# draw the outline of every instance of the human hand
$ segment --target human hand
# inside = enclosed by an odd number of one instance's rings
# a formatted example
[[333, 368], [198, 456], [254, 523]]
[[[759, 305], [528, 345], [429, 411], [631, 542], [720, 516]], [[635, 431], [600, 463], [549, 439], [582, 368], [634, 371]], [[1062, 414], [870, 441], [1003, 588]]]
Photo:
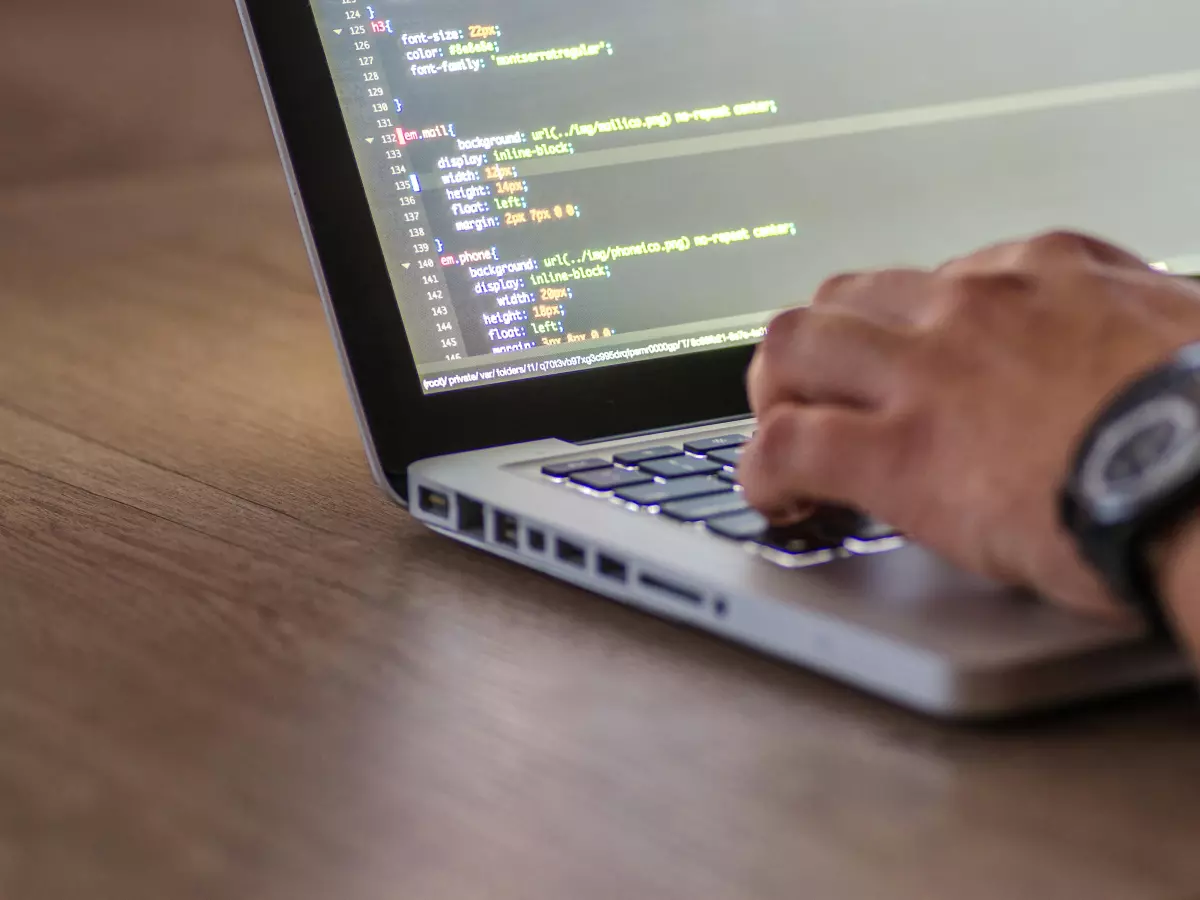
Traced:
[[1073, 609], [1114, 616], [1126, 615], [1078, 553], [1057, 519], [1058, 496], [1079, 441], [1108, 398], [1142, 373], [1200, 337], [1200, 288], [1162, 274], [1118, 247], [1074, 233], [1051, 233], [1035, 239], [996, 246], [930, 271], [902, 270], [838, 277], [825, 284], [809, 306], [784, 314], [773, 323], [751, 366], [747, 385], [759, 428], [743, 457], [740, 476], [749, 501], [777, 521], [786, 521], [812, 502], [851, 506], [872, 514], [967, 570], [1034, 590]]

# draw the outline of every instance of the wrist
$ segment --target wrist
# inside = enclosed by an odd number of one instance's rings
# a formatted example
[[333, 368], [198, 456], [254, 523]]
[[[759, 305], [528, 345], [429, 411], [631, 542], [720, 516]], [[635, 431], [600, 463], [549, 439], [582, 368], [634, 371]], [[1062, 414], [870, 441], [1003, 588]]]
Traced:
[[1199, 343], [1185, 347], [1166, 364], [1140, 377], [1105, 405], [1083, 440], [1062, 493], [1062, 522], [1077, 541], [1081, 554], [1103, 578], [1112, 593], [1141, 614], [1155, 637], [1169, 641], [1183, 630], [1200, 636], [1191, 626], [1200, 626], [1200, 615], [1185, 624], [1180, 611], [1200, 589], [1200, 455], [1200, 347]]
[[1164, 613], [1194, 643], [1200, 640], [1200, 607], [1191, 601], [1200, 589], [1200, 508], [1176, 523], [1173, 527], [1150, 543], [1146, 550], [1146, 559], [1165, 607]]

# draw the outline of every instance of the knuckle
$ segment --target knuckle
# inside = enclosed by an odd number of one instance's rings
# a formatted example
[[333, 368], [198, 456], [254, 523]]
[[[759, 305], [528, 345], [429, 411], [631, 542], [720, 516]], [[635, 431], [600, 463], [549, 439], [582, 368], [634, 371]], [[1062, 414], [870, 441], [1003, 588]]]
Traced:
[[849, 290], [861, 284], [865, 276], [854, 273], [843, 273], [831, 277], [825, 280], [815, 293], [813, 300], [813, 306], [821, 306], [830, 304], [845, 296]]
[[973, 272], [960, 274], [950, 282], [950, 293], [962, 304], [972, 309], [983, 307], [992, 302], [1000, 301], [1009, 302], [1036, 289], [1038, 279], [1036, 275], [1022, 270], [995, 270], [984, 272]]
[[751, 370], [752, 382], [763, 389], [773, 386], [782, 379], [802, 344], [808, 310], [796, 309], [777, 316], [771, 323], [764, 339], [756, 351]]
[[992, 245], [948, 261], [935, 270], [936, 275], [945, 278], [971, 273], [991, 270], [1011, 259], [1014, 254], [1021, 246], [1020, 242], [1007, 241]]
[[980, 260], [978, 255], [972, 255], [949, 260], [934, 270], [934, 277], [944, 283], [951, 282], [978, 270], [980, 266]]
[[974, 325], [981, 307], [986, 301], [987, 286], [986, 281], [987, 277], [975, 272], [958, 273], [944, 282], [940, 292], [940, 315], [935, 322], [943, 329], [957, 329]]
[[768, 326], [767, 333], [761, 345], [764, 352], [770, 354], [788, 350], [792, 345], [801, 329], [808, 312], [802, 308], [796, 308], [780, 314], [775, 317]]
[[796, 331], [793, 338], [794, 346], [794, 351], [798, 356], [805, 357], [815, 348], [821, 347], [834, 331], [837, 323], [835, 318], [838, 314], [826, 310], [814, 309], [804, 318], [803, 327]]
[[1027, 242], [1026, 248], [1029, 254], [1052, 258], [1090, 257], [1091, 239], [1082, 233], [1065, 229], [1055, 229], [1041, 233]]
[[989, 331], [1022, 314], [1030, 298], [1036, 295], [1039, 282], [1037, 275], [1021, 270], [996, 270], [960, 272], [944, 281], [942, 311], [938, 325], [957, 336], [965, 331], [973, 334], [980, 331]]

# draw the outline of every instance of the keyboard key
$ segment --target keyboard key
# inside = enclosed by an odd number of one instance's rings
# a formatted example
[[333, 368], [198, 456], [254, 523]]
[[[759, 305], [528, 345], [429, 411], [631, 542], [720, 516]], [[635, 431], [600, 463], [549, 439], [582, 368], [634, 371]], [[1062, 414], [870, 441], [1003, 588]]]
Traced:
[[706, 454], [708, 459], [722, 464], [723, 465], [736, 467], [740, 462], [744, 450], [743, 446], [718, 450]]
[[709, 476], [674, 479], [666, 483], [651, 483], [616, 491], [616, 498], [643, 506], [658, 506], [665, 503], [716, 494], [728, 493], [732, 491], [732, 487], [723, 481]]
[[843, 540], [852, 536], [854, 531], [860, 526], [862, 516], [857, 512], [847, 508], [832, 506], [822, 506], [815, 509], [810, 518], [804, 523], [810, 527], [819, 529], [823, 535], [831, 539]]
[[706, 522], [707, 528], [714, 533], [733, 540], [753, 542], [786, 553], [796, 555], [832, 549], [840, 546], [841, 541], [825, 536], [815, 521], [809, 520], [799, 524], [782, 528], [772, 527], [766, 518], [751, 509], [741, 513], [711, 519]]
[[721, 464], [707, 460], [693, 457], [678, 457], [648, 462], [641, 465], [641, 469], [649, 474], [669, 479], [700, 475], [714, 474], [723, 468]]
[[833, 549], [841, 546], [841, 539], [823, 534], [818, 522], [806, 521], [795, 525], [782, 528], [771, 528], [757, 539], [758, 543], [776, 550], [795, 555]]
[[614, 461], [620, 465], [634, 467], [646, 462], [668, 458], [682, 456], [684, 452], [678, 448], [667, 446], [660, 446], [644, 449], [619, 453], [614, 456]]
[[742, 446], [750, 440], [744, 435], [738, 434], [733, 434], [691, 442], [684, 444], [684, 449], [689, 453], [700, 455], [706, 455], [718, 450]]
[[826, 507], [821, 509], [811, 521], [827, 538], [839, 540], [851, 539], [866, 542], [877, 541], [899, 536], [896, 529], [853, 510], [835, 507]]
[[757, 541], [770, 527], [768, 520], [760, 514], [752, 510], [748, 510], [738, 514], [710, 519], [706, 522], [707, 528], [714, 533], [732, 540], [745, 541]]
[[670, 503], [662, 506], [662, 514], [676, 520], [686, 522], [697, 522], [748, 510], [743, 494], [735, 492]]
[[739, 484], [737, 473], [734, 471], [730, 471], [726, 470], [718, 473], [717, 477], [723, 481], [733, 485]]
[[621, 488], [625, 488], [652, 482], [652, 477], [643, 473], [610, 467], [606, 469], [580, 473], [570, 477], [573, 483], [598, 492], [608, 492]]
[[862, 517], [857, 525], [847, 537], [866, 542], [883, 540], [900, 536], [900, 532], [896, 528], [868, 517]]
[[567, 478], [577, 473], [610, 468], [612, 463], [606, 459], [593, 458], [563, 463], [546, 464], [541, 470], [544, 475], [555, 478]]

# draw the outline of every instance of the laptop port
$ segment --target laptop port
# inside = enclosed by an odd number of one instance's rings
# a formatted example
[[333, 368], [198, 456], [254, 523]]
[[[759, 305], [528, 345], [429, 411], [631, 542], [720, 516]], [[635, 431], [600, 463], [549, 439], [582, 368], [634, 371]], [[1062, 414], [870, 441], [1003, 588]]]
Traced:
[[556, 550], [557, 558], [561, 561], [569, 565], [582, 568], [586, 565], [586, 551], [582, 548], [572, 543], [561, 539], [557, 541]]
[[673, 599], [682, 601], [695, 606], [703, 606], [703, 597], [699, 593], [664, 580], [652, 575], [643, 573], [639, 578], [640, 584], [654, 592], [669, 596]]
[[485, 532], [484, 504], [459, 494], [458, 499], [458, 527], [460, 532], [470, 536], [483, 539]]
[[450, 514], [450, 504], [448, 495], [426, 487], [420, 487], [418, 493], [420, 510], [440, 518], [448, 519]]
[[543, 531], [535, 529], [529, 529], [527, 533], [527, 539], [530, 550], [540, 553], [546, 552], [546, 537]]
[[515, 517], [503, 512], [495, 512], [495, 538], [498, 543], [515, 549], [519, 547], [519, 526]]
[[628, 572], [627, 565], [606, 555], [599, 555], [597, 563], [599, 574], [604, 577], [615, 581], [624, 582], [627, 580]]

